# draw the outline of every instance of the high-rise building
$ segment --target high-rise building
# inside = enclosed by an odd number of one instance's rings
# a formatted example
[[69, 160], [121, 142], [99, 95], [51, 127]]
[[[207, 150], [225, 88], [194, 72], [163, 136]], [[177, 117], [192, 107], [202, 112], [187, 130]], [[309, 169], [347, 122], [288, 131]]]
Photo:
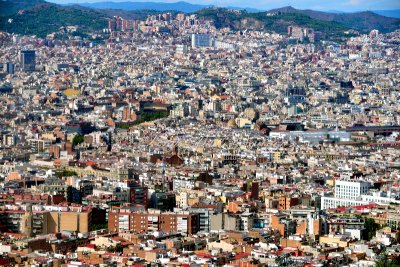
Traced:
[[117, 31], [121, 31], [122, 29], [123, 19], [121, 17], [117, 17], [116, 20], [116, 29]]
[[203, 47], [212, 47], [213, 45], [213, 38], [208, 34], [192, 34], [192, 40], [191, 38], [192, 44], [192, 48]]
[[24, 71], [34, 71], [36, 66], [36, 58], [35, 51], [33, 50], [25, 50], [20, 52], [20, 61], [21, 69]]
[[116, 29], [116, 23], [115, 19], [110, 19], [108, 22], [108, 29], [111, 31], [115, 31]]
[[108, 21], [108, 27], [109, 31], [113, 32], [114, 31], [121, 31], [123, 28], [123, 21], [124, 21], [121, 17], [115, 16], [117, 17], [114, 17]]
[[122, 20], [122, 26], [121, 30], [124, 31], [137, 31], [138, 27], [138, 21], [136, 20]]
[[8, 63], [4, 63], [3, 67], [3, 71], [8, 74], [14, 74], [14, 68], [15, 68], [13, 63], [7, 62]]
[[293, 39], [300, 41], [303, 41], [306, 37], [312, 43], [317, 42], [319, 38], [320, 33], [319, 32], [317, 33], [311, 28], [305, 28], [294, 26], [289, 26], [288, 29], [288, 36]]

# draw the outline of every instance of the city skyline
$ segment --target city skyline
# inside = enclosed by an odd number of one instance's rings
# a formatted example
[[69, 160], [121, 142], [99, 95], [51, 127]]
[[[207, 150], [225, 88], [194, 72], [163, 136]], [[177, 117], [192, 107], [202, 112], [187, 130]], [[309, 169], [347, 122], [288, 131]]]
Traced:
[[[59, 5], [38, 0], [2, 0], [0, 6], [0, 266], [111, 267], [147, 266], [186, 267], [288, 267], [346, 266], [357, 267], [400, 266], [400, 9], [348, 13], [315, 11], [317, 1], [263, 1], [223, 0], [216, 3], [223, 8], [206, 5], [211, 0], [173, 3], [89, 3]], [[387, 8], [398, 4], [392, 0], [376, 7], [376, 1], [342, 0], [319, 7], [329, 10]], [[268, 11], [257, 10], [262, 4]], [[253, 5], [243, 10], [239, 6]]]

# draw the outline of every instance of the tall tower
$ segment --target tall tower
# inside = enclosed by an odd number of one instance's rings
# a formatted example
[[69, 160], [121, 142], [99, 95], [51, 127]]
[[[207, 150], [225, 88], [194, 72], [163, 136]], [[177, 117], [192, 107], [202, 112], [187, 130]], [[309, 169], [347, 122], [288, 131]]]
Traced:
[[25, 50], [20, 52], [20, 65], [22, 70], [25, 71], [34, 71], [36, 66], [36, 58], [35, 51], [33, 50]]

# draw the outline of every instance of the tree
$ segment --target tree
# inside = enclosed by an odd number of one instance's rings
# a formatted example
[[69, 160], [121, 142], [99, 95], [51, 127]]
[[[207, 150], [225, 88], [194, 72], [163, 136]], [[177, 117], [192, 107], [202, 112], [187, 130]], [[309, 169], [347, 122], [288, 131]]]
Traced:
[[103, 229], [108, 229], [108, 224], [106, 223], [104, 224], [94, 224], [90, 227], [90, 231], [102, 230]]
[[123, 248], [124, 248], [122, 244], [118, 243], [119, 244], [116, 244], [115, 248], [115, 252], [121, 253], [122, 251], [123, 253]]
[[55, 172], [57, 173], [55, 175], [59, 178], [65, 177], [76, 176], [78, 175], [75, 171], [63, 170], [59, 172]]
[[395, 267], [399, 266], [400, 262], [398, 259], [389, 259], [388, 255], [386, 253], [382, 255], [379, 260], [376, 261], [376, 267]]
[[75, 146], [84, 142], [84, 137], [85, 136], [81, 135], [78, 134], [74, 136], [72, 143], [73, 147], [75, 147]]
[[143, 112], [140, 116], [138, 120], [130, 122], [118, 122], [116, 125], [117, 128], [126, 129], [128, 129], [133, 126], [144, 122], [148, 122], [163, 118], [165, 118], [169, 116], [169, 112], [167, 111], [156, 111], [152, 112]]
[[113, 253], [118, 253], [123, 252], [123, 246], [119, 243], [118, 243], [114, 246], [109, 246], [107, 249], [108, 252]]
[[371, 240], [375, 235], [377, 230], [381, 229], [380, 228], [379, 224], [376, 223], [374, 219], [370, 218], [365, 218], [364, 226], [367, 232], [367, 236], [368, 240]]

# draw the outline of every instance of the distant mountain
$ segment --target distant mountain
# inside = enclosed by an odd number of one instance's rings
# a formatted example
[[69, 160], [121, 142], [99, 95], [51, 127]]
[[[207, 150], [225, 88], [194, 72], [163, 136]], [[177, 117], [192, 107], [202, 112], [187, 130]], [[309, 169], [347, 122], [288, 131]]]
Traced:
[[397, 10], [377, 10], [373, 11], [373, 12], [382, 16], [384, 16], [394, 18], [400, 18], [400, 9], [395, 9]]
[[81, 6], [97, 9], [118, 9], [130, 11], [137, 10], [147, 10], [168, 11], [173, 10], [182, 12], [189, 13], [195, 12], [204, 8], [210, 7], [205, 5], [192, 4], [185, 2], [182, 1], [174, 3], [150, 2], [106, 2], [84, 3], [79, 3], [80, 7]]
[[324, 11], [328, 13], [341, 14], [348, 13], [343, 11], [337, 10], [327, 10], [329, 11]]
[[390, 32], [400, 28], [400, 19], [387, 17], [368, 11], [359, 12], [351, 13], [332, 13], [310, 10], [304, 10], [296, 9], [290, 6], [280, 8], [271, 10], [268, 12], [275, 13], [284, 13], [301, 14], [306, 15], [312, 18], [325, 21], [334, 21], [340, 23], [345, 26], [351, 28], [364, 32], [369, 31], [373, 29], [377, 29], [382, 32]]
[[[372, 12], [379, 15], [384, 16], [391, 18], [400, 18], [400, 9], [395, 9], [393, 10], [371, 10], [371, 12]], [[344, 14], [349, 13], [353, 13], [351, 12], [347, 12], [336, 10], [330, 10], [325, 12], [328, 12], [326, 13]]]
[[[133, 1], [119, 2], [106, 1], [108, 2], [83, 3], [79, 3], [80, 7], [81, 6], [97, 9], [112, 9], [117, 10], [117, 9], [129, 11], [144, 10], [168, 11], [175, 11], [187, 13], [193, 13], [205, 8], [211, 7], [214, 5], [208, 5], [192, 4], [187, 2], [181, 1], [173, 3], [155, 2], [137, 2]], [[228, 5], [227, 9], [241, 10], [245, 10], [249, 12], [259, 12], [260, 10], [253, 8], [245, 8], [229, 6]], [[76, 5], [71, 3], [66, 5]]]

